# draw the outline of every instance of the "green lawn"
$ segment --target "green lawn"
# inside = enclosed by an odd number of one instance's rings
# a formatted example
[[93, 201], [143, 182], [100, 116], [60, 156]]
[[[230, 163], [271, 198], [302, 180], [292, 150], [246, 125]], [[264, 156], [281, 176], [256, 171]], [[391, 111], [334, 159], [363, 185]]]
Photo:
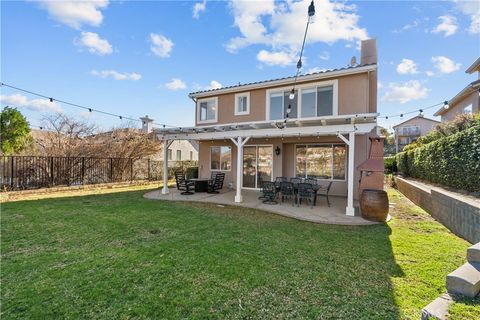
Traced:
[[[25, 318], [243, 318], [386, 319], [419, 319], [420, 309], [445, 290], [445, 275], [464, 263], [467, 243], [451, 234], [421, 210], [411, 205], [395, 191], [389, 190], [391, 202], [396, 203], [395, 218], [387, 225], [357, 227], [321, 225], [298, 221], [251, 209], [200, 204], [164, 202], [142, 199], [142, 191], [18, 202], [2, 204], [1, 226], [2, 254], [1, 277], [2, 319]], [[478, 319], [480, 308], [471, 301], [456, 305], [453, 319]]]

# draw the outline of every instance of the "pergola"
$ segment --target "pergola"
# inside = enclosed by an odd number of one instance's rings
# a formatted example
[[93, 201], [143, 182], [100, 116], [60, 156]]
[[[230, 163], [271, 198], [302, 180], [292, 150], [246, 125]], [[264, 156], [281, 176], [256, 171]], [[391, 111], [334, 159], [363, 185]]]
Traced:
[[327, 116], [311, 118], [293, 119], [286, 121], [257, 121], [245, 123], [235, 123], [179, 128], [168, 128], [156, 129], [158, 138], [164, 141], [164, 146], [163, 194], [168, 194], [168, 148], [173, 140], [209, 140], [230, 139], [237, 148], [236, 191], [234, 202], [242, 202], [242, 187], [243, 145], [253, 138], [305, 137], [328, 136], [336, 136], [344, 142], [348, 147], [347, 203], [346, 214], [350, 216], [354, 215], [353, 197], [354, 173], [355, 135], [360, 134], [366, 134], [372, 131], [377, 125], [376, 121], [377, 113], [363, 113], [337, 116]]

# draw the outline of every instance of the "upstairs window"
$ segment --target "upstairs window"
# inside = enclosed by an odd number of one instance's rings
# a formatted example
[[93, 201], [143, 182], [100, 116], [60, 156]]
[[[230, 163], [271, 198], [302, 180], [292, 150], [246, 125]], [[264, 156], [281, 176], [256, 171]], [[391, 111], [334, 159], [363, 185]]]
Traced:
[[217, 121], [218, 109], [217, 102], [218, 102], [217, 98], [211, 98], [213, 99], [203, 100], [199, 100], [198, 103], [199, 108], [198, 115], [199, 122], [207, 123], [210, 122], [215, 122]]
[[298, 91], [295, 92], [295, 98], [291, 101], [289, 97], [291, 91], [280, 91], [278, 92], [274, 92], [270, 93], [269, 98], [269, 104], [270, 108], [269, 119], [272, 120], [280, 120], [285, 118], [287, 113], [288, 108], [289, 104], [291, 107], [291, 111], [289, 114], [289, 119], [297, 118], [297, 101]]
[[306, 88], [301, 90], [301, 114], [302, 118], [313, 117], [317, 117], [324, 116], [333, 115], [333, 86], [326, 86], [320, 87]]
[[246, 115], [250, 113], [250, 94], [248, 93], [241, 93], [235, 95], [235, 115]]
[[182, 160], [181, 151], [182, 150], [177, 150], [176, 155], [177, 159], [175, 160], [180, 161]]

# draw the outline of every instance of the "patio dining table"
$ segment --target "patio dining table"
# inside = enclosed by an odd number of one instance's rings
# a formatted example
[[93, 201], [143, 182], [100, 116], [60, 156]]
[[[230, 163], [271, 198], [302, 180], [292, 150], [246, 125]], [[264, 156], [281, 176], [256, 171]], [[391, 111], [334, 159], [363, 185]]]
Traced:
[[195, 183], [194, 184], [195, 192], [206, 192], [208, 191], [208, 187], [209, 181], [212, 181], [212, 179], [206, 178], [193, 178], [188, 180]]
[[[314, 201], [313, 205], [315, 206], [316, 205], [318, 192], [320, 190], [326, 190], [326, 187], [322, 186], [318, 184], [312, 184], [312, 188], [314, 192]], [[298, 183], [293, 183], [293, 186], [295, 194], [299, 193], [298, 192]], [[278, 192], [280, 189], [280, 185], [276, 183], [275, 182], [275, 186]], [[296, 199], [295, 200], [296, 202]]]

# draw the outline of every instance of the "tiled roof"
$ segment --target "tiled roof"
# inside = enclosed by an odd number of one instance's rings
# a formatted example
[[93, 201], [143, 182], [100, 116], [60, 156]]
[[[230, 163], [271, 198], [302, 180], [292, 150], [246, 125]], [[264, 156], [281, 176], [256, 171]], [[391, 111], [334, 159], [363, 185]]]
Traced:
[[[246, 86], [256, 85], [271, 82], [283, 80], [290, 80], [288, 79], [294, 80], [295, 76], [287, 77], [266, 80], [235, 85], [224, 87], [214, 89], [199, 91], [189, 93], [189, 96], [198, 94], [218, 91], [227, 89], [240, 88]], [[333, 69], [328, 70], [310, 73], [298, 76], [298, 81], [305, 77], [315, 75], [321, 75], [340, 71], [349, 70], [353, 70], [364, 67], [377, 65], [375, 64], [365, 64], [361, 65], [355, 66]]]

